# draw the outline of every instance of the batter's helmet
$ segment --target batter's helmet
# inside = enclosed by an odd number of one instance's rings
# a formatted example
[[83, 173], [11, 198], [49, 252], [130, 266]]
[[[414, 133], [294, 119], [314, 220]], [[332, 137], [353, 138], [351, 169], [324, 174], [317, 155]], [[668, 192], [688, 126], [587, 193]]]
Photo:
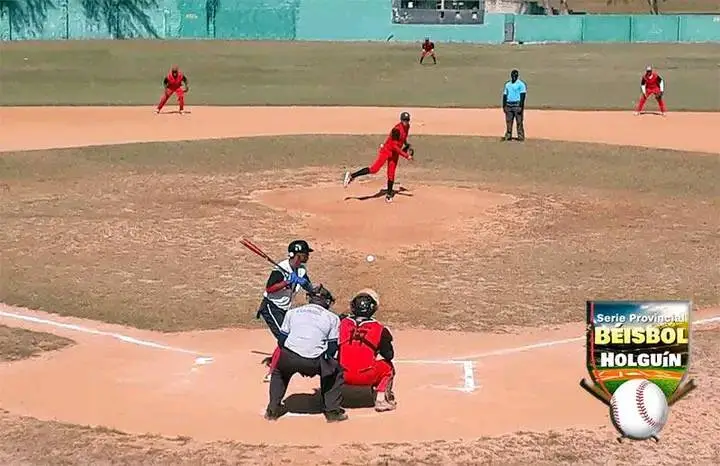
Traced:
[[371, 289], [365, 289], [358, 292], [351, 301], [350, 305], [351, 313], [355, 316], [367, 318], [371, 318], [377, 310], [379, 306], [379, 298], [376, 292]]
[[410, 121], [410, 114], [407, 112], [402, 112], [400, 115], [400, 120], [403, 121]]
[[293, 257], [296, 254], [301, 253], [305, 253], [309, 254], [315, 250], [311, 249], [307, 241], [303, 240], [295, 240], [288, 245], [288, 251], [289, 257]]
[[335, 301], [335, 299], [329, 290], [328, 290], [321, 284], [311, 290], [307, 292], [308, 303], [319, 305], [324, 308], [329, 310], [332, 305]]

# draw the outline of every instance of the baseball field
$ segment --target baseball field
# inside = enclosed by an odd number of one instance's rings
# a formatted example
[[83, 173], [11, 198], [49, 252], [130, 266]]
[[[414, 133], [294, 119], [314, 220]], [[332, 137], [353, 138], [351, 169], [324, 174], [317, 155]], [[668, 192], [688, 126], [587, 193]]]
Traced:
[[[397, 44], [161, 42], [0, 43], [0, 401], [0, 464], [486, 464], [718, 464], [720, 397], [720, 184], [720, 94], [718, 68], [720, 44], [483, 46], [439, 45], [437, 66], [417, 64], [418, 46]], [[396, 337], [398, 410], [375, 413], [360, 393], [348, 394], [349, 422], [330, 425], [318, 414], [317, 380], [294, 378], [286, 402], [292, 413], [273, 424], [262, 419], [268, 389], [260, 361], [275, 343], [254, 315], [269, 268], [238, 243], [247, 236], [278, 259], [292, 239], [303, 237], [315, 250], [308, 265], [312, 278], [333, 290], [341, 313], [353, 292], [369, 286], [380, 292], [381, 308], [376, 317], [389, 325]], [[692, 299], [695, 305], [690, 371], [699, 388], [673, 407], [659, 443], [618, 443], [606, 408], [577, 385], [586, 374], [584, 323], [586, 299]], [[342, 172], [368, 165], [401, 111], [411, 112], [415, 162], [400, 161], [395, 202], [384, 203], [385, 172], [342, 189]], [[525, 142], [502, 142], [501, 87], [514, 67], [528, 84]], [[632, 115], [645, 65], [653, 64], [666, 81], [667, 117], [660, 116], [651, 100], [644, 115]], [[175, 62], [188, 75], [187, 114], [178, 114], [173, 100], [159, 116], [153, 113], [167, 69]]]

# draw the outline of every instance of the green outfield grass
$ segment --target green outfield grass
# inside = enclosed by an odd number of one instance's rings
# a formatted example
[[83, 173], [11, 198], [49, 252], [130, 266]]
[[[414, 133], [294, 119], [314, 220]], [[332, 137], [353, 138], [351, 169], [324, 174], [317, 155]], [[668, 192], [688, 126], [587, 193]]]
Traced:
[[[679, 380], [657, 379], [647, 379], [651, 382], [655, 384], [662, 390], [664, 394], [668, 397], [673, 394], [679, 385]], [[604, 383], [608, 389], [611, 393], [615, 390], [627, 380], [621, 380], [619, 381], [605, 381]]]
[[0, 53], [2, 57], [0, 105], [152, 105], [159, 99], [162, 79], [172, 63], [178, 63], [189, 76], [191, 88], [187, 103], [218, 105], [372, 105], [494, 107], [500, 105], [502, 86], [512, 68], [518, 68], [529, 87], [528, 106], [533, 108], [630, 109], [638, 97], [640, 76], [646, 64], [654, 64], [667, 80], [666, 97], [670, 110], [720, 110], [720, 89], [717, 85], [717, 65], [720, 54], [720, 44], [514, 45], [495, 46], [438, 44], [439, 65], [418, 65], [416, 44], [380, 43], [224, 42], [210, 41], [57, 41], [0, 43]]
[[[495, 329], [497, 324], [538, 326], [577, 321], [588, 295], [600, 299], [680, 296], [691, 297], [697, 305], [715, 304], [720, 277], [716, 259], [720, 253], [720, 188], [714, 175], [720, 171], [720, 159], [673, 151], [533, 140], [517, 145], [486, 138], [415, 136], [418, 164], [401, 166], [398, 184], [412, 190], [419, 185], [438, 183], [510, 193], [518, 197], [519, 203], [502, 208], [482, 227], [496, 232], [498, 239], [471, 236], [467, 241], [435, 244], [404, 251], [401, 258], [378, 261], [372, 269], [345, 251], [326, 249], [313, 254], [311, 274], [329, 286], [343, 303], [360, 284], [383, 290], [383, 320], [397, 326], [471, 330]], [[174, 330], [256, 325], [254, 314], [268, 269], [264, 261], [253, 260], [235, 239], [246, 235], [256, 238], [275, 255], [282, 255], [288, 237], [305, 233], [295, 218], [251, 201], [247, 195], [256, 189], [340, 181], [343, 168], [364, 163], [377, 149], [377, 136], [300, 136], [141, 144], [4, 154], [0, 159], [0, 177], [9, 188], [0, 194], [2, 282], [0, 302], [153, 329]], [[477, 286], [478, 270], [482, 271], [482, 286]]]

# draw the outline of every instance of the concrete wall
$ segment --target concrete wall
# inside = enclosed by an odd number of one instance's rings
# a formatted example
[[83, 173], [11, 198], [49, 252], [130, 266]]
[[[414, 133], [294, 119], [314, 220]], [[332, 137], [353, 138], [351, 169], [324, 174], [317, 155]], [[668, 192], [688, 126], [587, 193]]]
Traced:
[[0, 40], [107, 39], [114, 38], [308, 40], [313, 41], [384, 41], [390, 36], [399, 41], [417, 41], [428, 35], [439, 42], [501, 43], [505, 41], [505, 24], [509, 23], [514, 30], [514, 40], [526, 42], [720, 42], [720, 15], [575, 15], [553, 16], [486, 14], [483, 25], [416, 25], [392, 23], [392, 0], [120, 0], [112, 7], [102, 0], [56, 0], [52, 3], [20, 0], [0, 0]]

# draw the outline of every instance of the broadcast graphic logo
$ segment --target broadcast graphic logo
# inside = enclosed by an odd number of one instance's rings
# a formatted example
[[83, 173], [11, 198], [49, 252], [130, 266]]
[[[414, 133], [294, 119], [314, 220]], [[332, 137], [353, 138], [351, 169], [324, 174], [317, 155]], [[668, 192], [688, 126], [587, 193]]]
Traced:
[[610, 301], [587, 301], [587, 368], [592, 382], [581, 380], [581, 386], [610, 407], [610, 417], [623, 438], [641, 440], [653, 438], [658, 441], [658, 435], [668, 419], [669, 407], [695, 388], [695, 382], [686, 380], [689, 367], [690, 319], [692, 304], [686, 301], [642, 302]]

